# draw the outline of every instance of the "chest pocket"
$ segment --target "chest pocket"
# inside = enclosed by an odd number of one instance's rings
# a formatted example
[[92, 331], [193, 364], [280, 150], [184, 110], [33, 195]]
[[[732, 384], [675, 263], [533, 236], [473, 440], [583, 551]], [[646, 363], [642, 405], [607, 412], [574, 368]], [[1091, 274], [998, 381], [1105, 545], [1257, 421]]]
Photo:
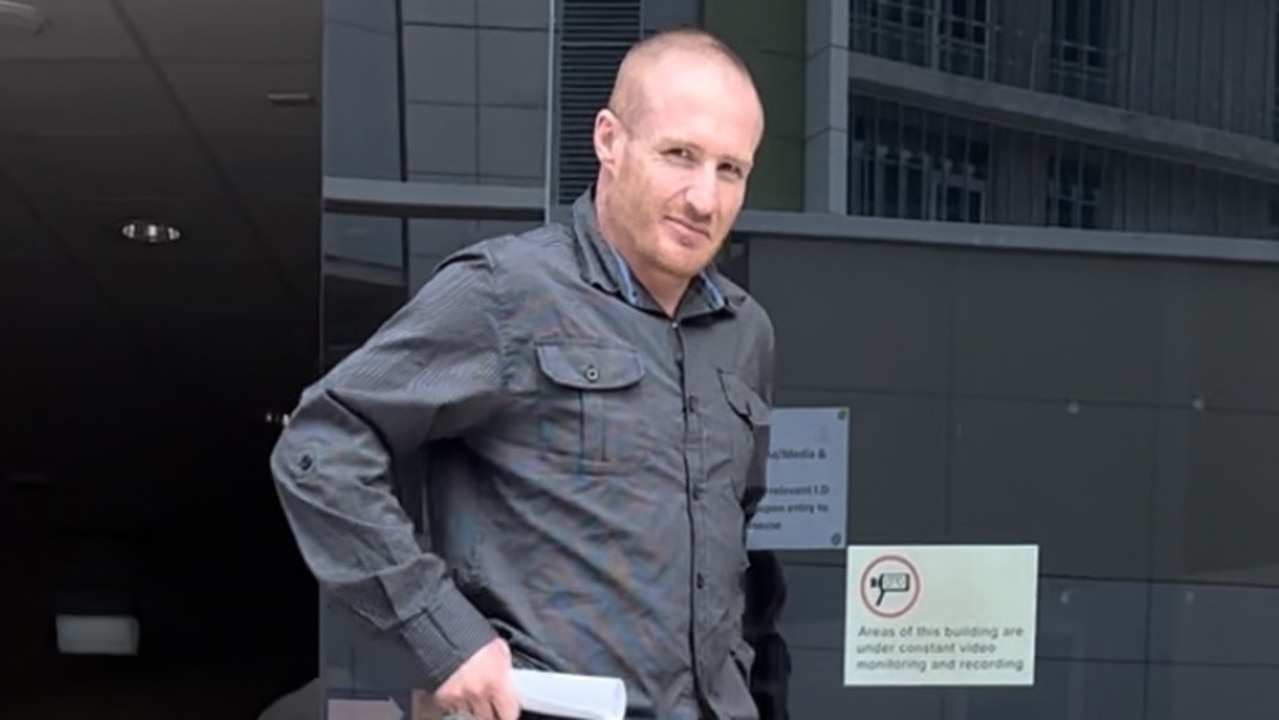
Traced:
[[608, 474], [632, 469], [642, 462], [646, 451], [645, 410], [641, 402], [641, 381], [646, 373], [644, 363], [635, 348], [624, 345], [608, 345], [557, 341], [536, 346], [537, 365], [543, 380], [539, 399], [539, 441], [543, 451], [553, 466], [565, 472], [593, 474]]
[[740, 500], [745, 491], [748, 472], [752, 461], [757, 453], [762, 454], [767, 452], [768, 448], [764, 446], [763, 433], [767, 430], [770, 419], [770, 408], [760, 395], [735, 373], [720, 369], [719, 374], [720, 384], [728, 408], [732, 416], [728, 422], [730, 430], [727, 434], [729, 441], [728, 450], [730, 454], [729, 465], [734, 487]]

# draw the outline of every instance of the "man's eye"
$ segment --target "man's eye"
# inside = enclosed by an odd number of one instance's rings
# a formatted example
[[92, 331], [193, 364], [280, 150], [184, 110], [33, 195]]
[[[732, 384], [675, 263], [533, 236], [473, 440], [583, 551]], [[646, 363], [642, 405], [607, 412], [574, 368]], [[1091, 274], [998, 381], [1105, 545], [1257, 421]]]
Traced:
[[683, 148], [675, 148], [667, 151], [667, 155], [674, 158], [684, 160], [692, 160], [693, 156], [691, 152]]

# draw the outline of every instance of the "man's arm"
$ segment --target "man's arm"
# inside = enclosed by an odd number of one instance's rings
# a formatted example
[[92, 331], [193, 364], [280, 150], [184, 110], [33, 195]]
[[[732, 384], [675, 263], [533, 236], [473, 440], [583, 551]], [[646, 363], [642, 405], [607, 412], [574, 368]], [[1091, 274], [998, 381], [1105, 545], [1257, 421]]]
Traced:
[[453, 584], [441, 558], [422, 551], [414, 537], [414, 527], [394, 495], [389, 474], [392, 459], [417, 450], [424, 441], [457, 435], [489, 418], [505, 398], [505, 358], [494, 269], [490, 259], [478, 250], [452, 256], [412, 300], [387, 321], [368, 341], [304, 393], [271, 455], [271, 466], [282, 504], [303, 557], [318, 581], [379, 630], [396, 631], [420, 658], [432, 687], [438, 687], [472, 655], [496, 637], [494, 630]]
[[[749, 526], [767, 489], [766, 469], [770, 442], [771, 422], [757, 426], [754, 436], [754, 452], [747, 474], [743, 505], [745, 516], [745, 528]], [[765, 315], [766, 323], [758, 358], [759, 371], [758, 380], [758, 392], [771, 413], [773, 402], [774, 335], [771, 323]]]

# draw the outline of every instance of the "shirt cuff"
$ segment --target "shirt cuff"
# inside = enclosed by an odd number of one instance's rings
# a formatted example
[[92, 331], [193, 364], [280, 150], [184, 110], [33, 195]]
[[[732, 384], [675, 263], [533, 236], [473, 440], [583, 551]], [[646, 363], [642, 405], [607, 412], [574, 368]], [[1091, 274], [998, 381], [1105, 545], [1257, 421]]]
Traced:
[[402, 637], [423, 664], [429, 689], [434, 691], [474, 654], [498, 636], [493, 627], [456, 588], [446, 587], [440, 600], [433, 608], [414, 617], [403, 626]]

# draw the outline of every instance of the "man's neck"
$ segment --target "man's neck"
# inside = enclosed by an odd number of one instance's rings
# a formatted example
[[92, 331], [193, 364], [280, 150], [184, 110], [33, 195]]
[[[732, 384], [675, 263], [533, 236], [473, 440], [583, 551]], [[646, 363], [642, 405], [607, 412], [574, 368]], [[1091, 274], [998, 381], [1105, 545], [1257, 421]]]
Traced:
[[615, 243], [606, 236], [605, 241], [609, 243], [618, 259], [626, 265], [625, 271], [629, 273], [633, 281], [643, 288], [668, 317], [674, 318], [690, 284], [690, 280], [655, 271], [633, 256], [632, 252], [621, 243]]
[[690, 280], [683, 278], [676, 278], [660, 273], [645, 272], [634, 264], [627, 261], [633, 277], [649, 294], [668, 317], [675, 318], [681, 303], [690, 284]]
[[649, 269], [632, 254], [623, 234], [608, 221], [605, 213], [600, 213], [597, 208], [596, 221], [602, 238], [613, 250], [621, 261], [627, 265], [626, 270], [637, 283], [647, 291], [652, 298], [668, 317], [674, 318], [691, 282], [689, 278], [681, 278]]

